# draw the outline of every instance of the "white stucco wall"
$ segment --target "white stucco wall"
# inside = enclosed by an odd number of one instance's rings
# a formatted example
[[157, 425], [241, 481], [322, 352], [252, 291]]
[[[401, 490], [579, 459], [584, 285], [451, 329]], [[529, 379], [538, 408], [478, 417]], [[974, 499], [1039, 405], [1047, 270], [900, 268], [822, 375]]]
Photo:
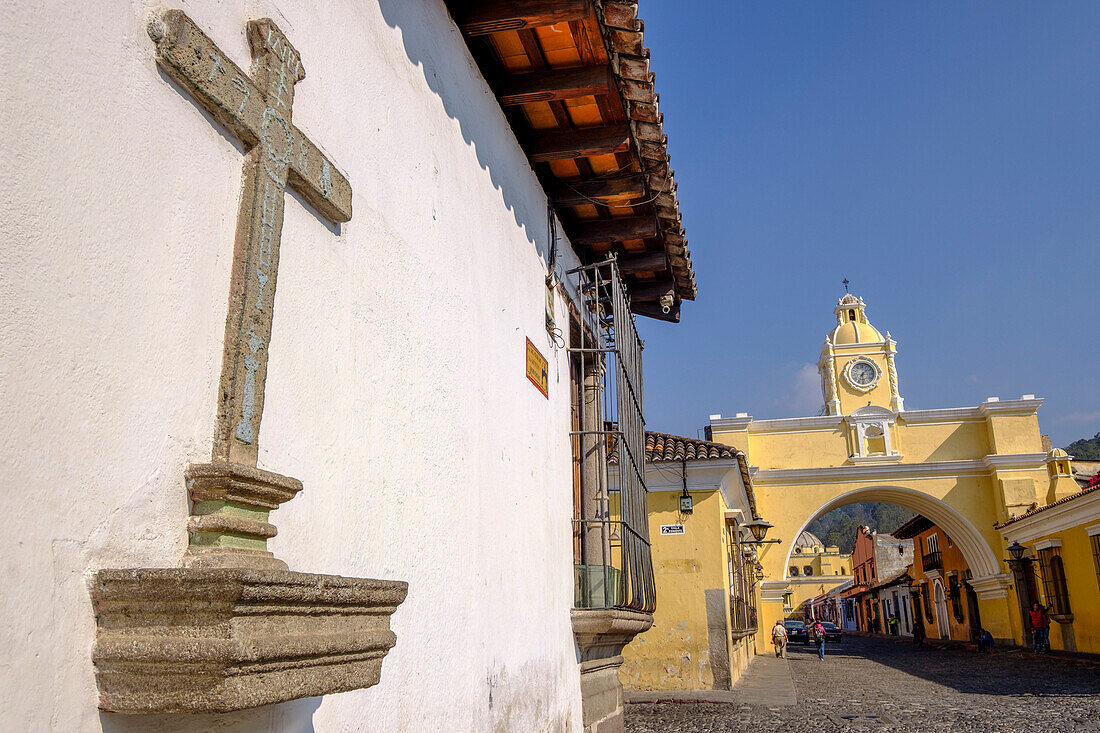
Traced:
[[[398, 638], [375, 688], [212, 718], [138, 719], [98, 713], [90, 654], [95, 630], [86, 582], [96, 568], [176, 566], [186, 546], [185, 464], [209, 459], [242, 161], [240, 148], [157, 70], [145, 26], [153, 2], [3, 2], [0, 8], [0, 112], [5, 138], [0, 157], [0, 444], [3, 604], [0, 717], [12, 730], [119, 731], [358, 731], [577, 730], [580, 722], [579, 682], [569, 616], [572, 592], [567, 364], [543, 329], [546, 198], [439, 0], [182, 2], [178, 3], [239, 66], [249, 67], [245, 22], [250, 17], [272, 16], [301, 53], [307, 76], [296, 88], [294, 120], [336, 163], [354, 186], [354, 218], [336, 231], [295, 200], [287, 199], [259, 466], [303, 480], [304, 493], [272, 515], [280, 533], [270, 546], [293, 570], [407, 580], [410, 595], [392, 619]], [[549, 402], [524, 377], [525, 336], [552, 360]]]

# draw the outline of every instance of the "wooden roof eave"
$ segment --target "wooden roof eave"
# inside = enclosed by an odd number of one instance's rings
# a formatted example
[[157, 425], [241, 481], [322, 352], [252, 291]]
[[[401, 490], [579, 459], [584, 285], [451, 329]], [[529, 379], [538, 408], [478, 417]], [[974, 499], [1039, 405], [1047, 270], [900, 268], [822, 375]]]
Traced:
[[[695, 298], [695, 282], [675, 194], [676, 188], [653, 84], [635, 0], [448, 0], [452, 13], [559, 214], [571, 243], [590, 260], [616, 250], [635, 314], [678, 322], [681, 300]], [[600, 112], [578, 123], [576, 113], [586, 105]], [[562, 39], [572, 42], [572, 47], [562, 49]], [[616, 176], [598, 175], [610, 169]]]

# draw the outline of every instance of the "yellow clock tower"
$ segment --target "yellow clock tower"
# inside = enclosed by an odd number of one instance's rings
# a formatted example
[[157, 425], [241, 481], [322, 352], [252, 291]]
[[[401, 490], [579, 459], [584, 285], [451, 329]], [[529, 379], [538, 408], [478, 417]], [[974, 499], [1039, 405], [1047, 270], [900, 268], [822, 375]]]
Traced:
[[825, 340], [818, 365], [821, 377], [827, 415], [849, 415], [862, 408], [875, 406], [897, 413], [903, 410], [903, 400], [900, 395], [895, 361], [896, 345], [888, 333], [885, 337], [867, 321], [865, 302], [853, 295], [847, 294], [839, 300], [835, 309], [837, 325]]

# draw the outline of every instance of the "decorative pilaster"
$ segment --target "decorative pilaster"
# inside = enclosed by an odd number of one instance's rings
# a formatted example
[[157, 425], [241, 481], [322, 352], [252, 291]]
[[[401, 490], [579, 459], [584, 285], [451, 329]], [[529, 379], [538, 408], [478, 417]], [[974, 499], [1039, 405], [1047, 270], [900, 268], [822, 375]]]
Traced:
[[904, 409], [904, 403], [899, 390], [899, 381], [897, 371], [895, 364], [896, 342], [891, 338], [889, 330], [886, 335], [886, 359], [889, 385], [891, 397], [891, 409], [895, 412], [902, 412]]
[[825, 397], [828, 415], [836, 415], [840, 413], [840, 402], [837, 389], [837, 380], [834, 348], [830, 337], [826, 336], [823, 352], [824, 368], [826, 380], [826, 393]]

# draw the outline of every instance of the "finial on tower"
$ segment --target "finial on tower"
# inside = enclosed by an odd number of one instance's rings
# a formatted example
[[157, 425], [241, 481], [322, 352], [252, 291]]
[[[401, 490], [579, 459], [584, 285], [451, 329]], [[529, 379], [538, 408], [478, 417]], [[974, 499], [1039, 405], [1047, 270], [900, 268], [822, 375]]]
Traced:
[[844, 284], [846, 295], [849, 291], [849, 284], [850, 284], [846, 277], [844, 278], [842, 282], [843, 286]]

